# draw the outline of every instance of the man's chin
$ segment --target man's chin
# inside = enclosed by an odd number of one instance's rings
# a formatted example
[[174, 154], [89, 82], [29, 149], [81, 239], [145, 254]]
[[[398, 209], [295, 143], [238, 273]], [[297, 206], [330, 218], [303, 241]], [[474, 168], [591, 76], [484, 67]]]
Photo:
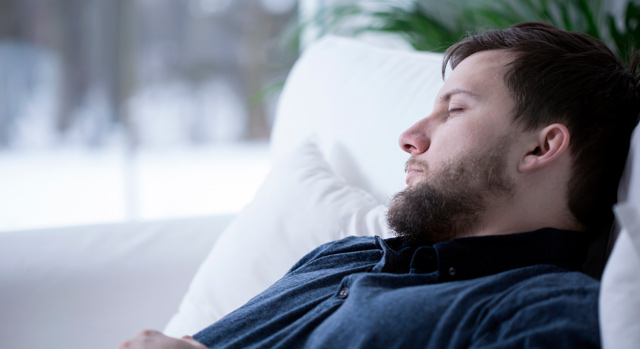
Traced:
[[390, 228], [395, 232], [395, 236], [402, 239], [407, 243], [413, 245], [430, 245], [439, 242], [449, 240], [455, 236], [455, 222], [451, 222], [450, 218], [456, 216], [450, 214], [449, 198], [442, 197], [440, 192], [424, 181], [416, 183], [411, 183], [404, 190], [393, 197], [387, 213], [387, 222]]
[[407, 184], [405, 190], [410, 189], [421, 186], [428, 182], [428, 180], [422, 172], [419, 176], [414, 176], [410, 178], [408, 178], [406, 182]]

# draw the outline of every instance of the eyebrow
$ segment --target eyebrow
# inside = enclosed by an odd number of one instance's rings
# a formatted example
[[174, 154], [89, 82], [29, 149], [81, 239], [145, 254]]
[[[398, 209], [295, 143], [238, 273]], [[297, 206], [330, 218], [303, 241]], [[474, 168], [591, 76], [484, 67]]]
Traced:
[[470, 90], [464, 89], [456, 88], [449, 91], [439, 98], [443, 101], [448, 101], [453, 95], [460, 94], [464, 94], [469, 96], [475, 99], [480, 99], [481, 96], [477, 93]]

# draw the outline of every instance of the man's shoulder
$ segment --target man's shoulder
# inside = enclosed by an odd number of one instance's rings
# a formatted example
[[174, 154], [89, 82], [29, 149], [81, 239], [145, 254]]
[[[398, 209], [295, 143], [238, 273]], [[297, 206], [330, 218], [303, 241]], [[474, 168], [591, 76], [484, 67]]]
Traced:
[[524, 292], [532, 294], [542, 293], [551, 296], [555, 294], [559, 295], [567, 293], [594, 294], [597, 295], [599, 288], [599, 281], [581, 272], [575, 271], [571, 271], [552, 265], [537, 265], [524, 268], [529, 275], [511, 287], [513, 292]]
[[512, 284], [486, 305], [484, 315], [476, 330], [476, 343], [511, 343], [517, 346], [523, 343], [529, 342], [541, 347], [597, 347], [599, 342], [598, 325], [598, 304], [599, 282], [583, 273], [565, 270], [555, 266], [539, 265], [512, 271], [528, 273], [529, 277], [523, 278]]
[[[583, 273], [575, 271], [571, 271], [552, 265], [536, 265], [510, 271], [503, 273], [502, 278], [514, 280], [513, 281], [504, 283], [505, 287], [498, 302], [507, 303], [512, 303], [514, 308], [519, 308], [539, 302], [548, 302], [553, 299], [557, 301], [577, 301], [588, 302], [597, 301], [599, 290], [599, 282], [587, 275]], [[501, 279], [501, 275], [496, 275], [497, 280]], [[496, 307], [497, 310], [502, 307]]]
[[343, 262], [357, 260], [365, 255], [376, 254], [381, 254], [380, 243], [380, 238], [376, 236], [349, 236], [344, 238], [323, 244], [307, 254], [301, 259], [291, 268], [290, 272], [297, 270], [304, 265], [315, 264], [328, 258], [332, 259], [331, 265], [335, 265], [335, 259], [338, 258]]

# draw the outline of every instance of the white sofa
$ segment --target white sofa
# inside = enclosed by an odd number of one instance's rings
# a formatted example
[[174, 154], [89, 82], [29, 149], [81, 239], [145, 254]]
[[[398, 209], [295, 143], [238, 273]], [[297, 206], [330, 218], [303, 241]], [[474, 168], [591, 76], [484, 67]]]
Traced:
[[176, 310], [196, 270], [225, 226], [231, 221], [232, 216], [217, 216], [193, 219], [145, 223], [115, 224], [29, 231], [0, 232], [0, 348], [113, 348], [125, 338], [132, 336], [141, 328], [163, 328]]
[[[291, 72], [282, 95], [272, 136], [272, 153], [274, 168], [251, 204], [236, 216], [207, 217], [184, 220], [0, 233], [0, 348], [111, 348], [144, 328], [164, 329], [166, 334], [177, 335], [195, 332], [239, 305], [274, 281], [301, 256], [318, 244], [350, 234], [389, 234], [384, 221], [385, 206], [390, 196], [404, 187], [404, 162], [407, 157], [396, 144], [400, 132], [430, 112], [436, 92], [442, 84], [440, 69], [442, 55], [381, 48], [343, 38], [327, 37], [307, 49]], [[602, 301], [604, 318], [617, 319], [615, 303], [620, 306], [631, 291]], [[615, 342], [618, 325], [608, 321], [603, 326], [613, 339], [612, 345], [624, 345]], [[639, 270], [624, 270], [626, 263], [619, 263], [609, 273], [614, 276], [619, 269], [637, 278]], [[626, 244], [632, 250], [620, 258], [637, 258], [638, 245]], [[637, 334], [639, 322], [637, 318], [624, 326]], [[612, 277], [606, 292], [619, 290], [616, 277]], [[626, 229], [625, 236], [640, 236], [636, 230]], [[626, 336], [630, 343], [639, 338]]]

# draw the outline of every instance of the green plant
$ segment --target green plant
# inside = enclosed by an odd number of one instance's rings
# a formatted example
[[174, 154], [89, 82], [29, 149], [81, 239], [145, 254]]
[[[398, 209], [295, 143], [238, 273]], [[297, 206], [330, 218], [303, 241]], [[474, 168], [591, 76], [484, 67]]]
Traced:
[[[337, 4], [321, 10], [310, 23], [320, 24], [326, 32], [330, 32], [351, 35], [357, 35], [367, 32], [381, 32], [395, 34], [401, 37], [416, 50], [442, 52], [452, 43], [456, 42], [469, 31], [476, 28], [465, 19], [475, 15], [468, 6], [449, 5], [457, 8], [455, 13], [443, 19], [437, 11], [431, 11], [428, 3], [424, 1], [380, 1], [362, 1]], [[303, 27], [309, 24], [303, 22]]]
[[311, 22], [321, 23], [326, 31], [357, 35], [364, 32], [379, 32], [390, 33], [400, 36], [415, 49], [442, 52], [451, 44], [459, 40], [470, 32], [477, 32], [489, 28], [505, 28], [515, 23], [526, 21], [543, 21], [567, 30], [584, 32], [601, 40], [624, 59], [628, 58], [633, 49], [640, 47], [640, 6], [633, 0], [628, 2], [620, 24], [612, 13], [603, 13], [603, 0], [489, 0], [479, 1], [463, 0], [446, 2], [431, 0], [395, 1], [383, 0], [364, 0], [338, 4], [322, 10]]
[[615, 18], [612, 16], [607, 17], [607, 22], [612, 38], [616, 44], [617, 52], [621, 57], [630, 57], [632, 52], [637, 49], [640, 49], [640, 4], [629, 2], [627, 5], [623, 22], [622, 28], [619, 28], [616, 24]]

